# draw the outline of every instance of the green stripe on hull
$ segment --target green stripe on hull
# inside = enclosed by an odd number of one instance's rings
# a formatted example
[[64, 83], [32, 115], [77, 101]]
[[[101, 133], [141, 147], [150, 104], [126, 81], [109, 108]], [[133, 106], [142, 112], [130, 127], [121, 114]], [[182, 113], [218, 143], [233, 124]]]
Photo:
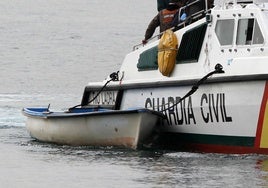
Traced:
[[208, 144], [217, 145], [234, 146], [253, 147], [255, 141], [255, 137], [251, 137], [231, 136], [211, 135], [198, 134], [178, 133], [162, 133], [160, 136], [160, 142], [163, 144], [171, 144], [175, 146], [176, 147], [175, 145], [183, 145], [188, 143], [189, 144]]

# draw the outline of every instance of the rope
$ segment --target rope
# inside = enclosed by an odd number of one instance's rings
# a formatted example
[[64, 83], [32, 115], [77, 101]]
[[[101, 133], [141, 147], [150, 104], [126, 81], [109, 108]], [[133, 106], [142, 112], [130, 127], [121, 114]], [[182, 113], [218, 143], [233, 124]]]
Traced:
[[[209, 77], [213, 75], [213, 74], [220, 73], [224, 73], [223, 68], [221, 64], [217, 64], [215, 67], [215, 70], [209, 73], [202, 78], [195, 84], [193, 85], [191, 90], [177, 102], [167, 108], [165, 108], [162, 110], [158, 112], [162, 112], [170, 109], [182, 102], [184, 99], [190, 96], [194, 93], [196, 92], [200, 85], [204, 83], [208, 78]], [[167, 104], [163, 105], [165, 106], [169, 104], [168, 102]]]
[[165, 51], [178, 51], [178, 49], [176, 48], [170, 48], [172, 47], [168, 48], [167, 47], [165, 48], [158, 49], [158, 52]]
[[[119, 77], [118, 75], [119, 71], [115, 72], [114, 71], [111, 75], [110, 73], [110, 77], [111, 79], [107, 81], [104, 85], [93, 98], [94, 99], [92, 99], [89, 101], [88, 102], [86, 105], [87, 105], [96, 99], [100, 94], [103, 90], [108, 84], [109, 83], [112, 81], [119, 81]], [[68, 109], [69, 112], [74, 109], [78, 107], [82, 106], [82, 104], [77, 104], [79, 105], [76, 105]]]
[[[186, 98], [190, 96], [194, 93], [196, 92], [200, 85], [204, 83], [208, 78], [214, 74], [220, 73], [224, 73], [223, 68], [221, 64], [217, 64], [215, 67], [215, 70], [209, 73], [202, 78], [195, 84], [193, 85], [191, 90], [177, 102], [167, 108], [165, 108], [158, 112], [162, 112], [174, 107], [175, 106], [181, 102]], [[108, 84], [109, 82], [114, 81], [119, 81], [119, 77], [118, 75], [119, 71], [113, 73], [109, 75], [111, 79], [107, 81], [104, 85], [98, 92], [86, 105], [90, 103], [96, 99], [103, 90]], [[72, 109], [74, 109], [78, 107], [83, 105], [81, 104], [74, 106], [68, 109], [69, 113]], [[170, 104], [168, 103], [163, 106]]]

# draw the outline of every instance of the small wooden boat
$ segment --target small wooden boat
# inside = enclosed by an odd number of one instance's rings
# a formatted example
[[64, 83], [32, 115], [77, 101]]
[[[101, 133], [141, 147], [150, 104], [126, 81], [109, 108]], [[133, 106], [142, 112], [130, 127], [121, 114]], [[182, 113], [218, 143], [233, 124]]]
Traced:
[[158, 122], [163, 116], [161, 113], [142, 108], [140, 109], [118, 110], [113, 110], [107, 109], [90, 107], [92, 108], [75, 108], [65, 112], [53, 112], [46, 108], [23, 108], [23, 114], [27, 116], [26, 127], [31, 136], [39, 141], [50, 142], [58, 144], [97, 146], [115, 146], [136, 149], [143, 144], [152, 133], [154, 128]]

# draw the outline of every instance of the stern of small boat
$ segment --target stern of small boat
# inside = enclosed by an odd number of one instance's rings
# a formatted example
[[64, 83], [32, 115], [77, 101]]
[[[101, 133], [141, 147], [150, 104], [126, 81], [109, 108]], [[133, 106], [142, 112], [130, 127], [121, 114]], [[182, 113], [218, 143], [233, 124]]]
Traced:
[[137, 129], [136, 144], [137, 148], [151, 148], [154, 143], [155, 139], [157, 136], [157, 131], [163, 122], [163, 121], [165, 118], [165, 117], [162, 113], [146, 109], [141, 109], [139, 110], [140, 116], [138, 117], [139, 119], [139, 128]]

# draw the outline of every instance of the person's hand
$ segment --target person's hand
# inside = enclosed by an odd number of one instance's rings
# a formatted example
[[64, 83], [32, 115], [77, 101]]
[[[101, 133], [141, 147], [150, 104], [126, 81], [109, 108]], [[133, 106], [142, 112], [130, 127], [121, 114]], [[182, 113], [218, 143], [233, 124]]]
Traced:
[[142, 42], [143, 45], [147, 44], [147, 40], [143, 39]]

